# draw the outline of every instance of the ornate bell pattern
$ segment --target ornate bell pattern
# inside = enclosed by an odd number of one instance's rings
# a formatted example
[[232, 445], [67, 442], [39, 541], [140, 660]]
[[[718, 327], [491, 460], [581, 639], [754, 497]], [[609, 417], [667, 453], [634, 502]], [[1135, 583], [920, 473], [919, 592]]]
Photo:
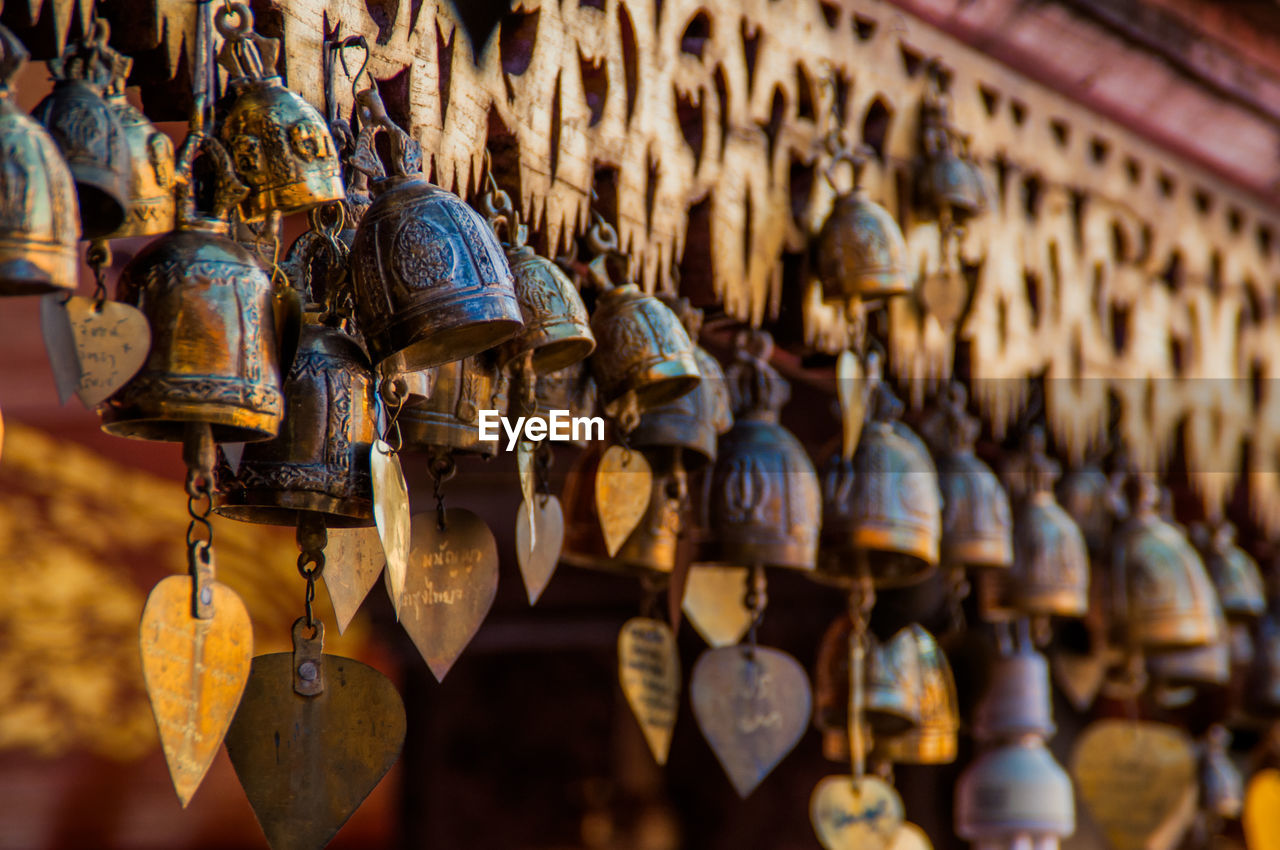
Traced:
[[40, 124], [20, 111], [14, 102], [11, 83], [28, 59], [28, 53], [12, 32], [0, 25], [0, 296], [39, 294], [77, 287], [79, 264], [77, 252], [79, 217], [74, 182], [54, 140]]
[[344, 198], [344, 190], [336, 147], [324, 118], [300, 96], [286, 88], [275, 71], [280, 46], [277, 40], [260, 37], [253, 30], [253, 16], [246, 3], [225, 4], [218, 12], [217, 25], [225, 40], [218, 60], [228, 72], [235, 97], [220, 127], [220, 137], [232, 156], [238, 178], [250, 188], [239, 207], [245, 221], [258, 221], [274, 210], [288, 215]]
[[696, 388], [700, 379], [692, 342], [672, 310], [655, 297], [644, 293], [634, 284], [629, 283], [601, 292], [591, 318], [591, 328], [598, 347], [589, 362], [604, 405], [609, 405], [633, 390], [640, 412], [678, 399]]
[[[187, 138], [178, 160], [178, 225], [176, 231], [149, 244], [122, 272], [118, 285], [118, 299], [142, 309], [152, 329], [150, 356], [139, 373], [100, 408], [104, 430], [115, 435], [165, 441], [182, 441], [187, 422], [210, 423], [216, 442], [253, 441], [275, 437], [284, 411], [273, 312], [271, 283], [258, 261], [229, 237], [227, 215], [246, 190], [232, 175], [228, 156], [216, 140], [197, 132]], [[220, 172], [211, 216], [196, 213], [190, 169], [199, 149], [209, 153]]]
[[120, 56], [115, 64], [114, 78], [107, 94], [107, 104], [122, 128], [131, 166], [128, 200], [125, 220], [117, 230], [107, 235], [109, 239], [162, 234], [172, 230], [175, 221], [174, 174], [174, 152], [171, 140], [148, 120], [144, 114], [130, 103], [125, 94], [125, 84], [133, 60]]
[[409, 396], [398, 418], [406, 451], [429, 453], [447, 449], [492, 457], [497, 453], [500, 441], [480, 440], [480, 410], [496, 410], [501, 416], [507, 411], [508, 377], [499, 367], [494, 352], [486, 353], [402, 376], [408, 384]]
[[780, 411], [790, 395], [789, 385], [767, 362], [772, 350], [772, 339], [764, 330], [741, 333], [735, 348], [738, 359], [725, 371], [735, 402], [735, 424], [721, 439], [710, 485], [709, 522], [713, 537], [709, 561], [748, 566], [773, 566], [807, 570], [814, 569], [819, 532], [814, 523], [821, 501], [819, 481], [807, 454], [797, 439], [778, 423]]
[[855, 185], [853, 190], [838, 195], [816, 238], [816, 266], [825, 301], [847, 305], [862, 299], [882, 298], [905, 294], [913, 289], [908, 267], [906, 245], [900, 228], [888, 210], [867, 198], [858, 181], [862, 161], [855, 161]]

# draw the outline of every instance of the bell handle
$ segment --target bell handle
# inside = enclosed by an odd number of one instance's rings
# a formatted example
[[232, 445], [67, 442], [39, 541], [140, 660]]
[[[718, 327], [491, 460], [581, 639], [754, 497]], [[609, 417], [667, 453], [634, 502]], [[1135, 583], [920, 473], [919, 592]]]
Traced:
[[222, 5], [216, 13], [215, 25], [225, 42], [217, 60], [228, 72], [233, 79], [265, 79], [276, 75], [275, 68], [279, 55], [279, 40], [262, 36], [254, 30], [254, 17], [248, 5], [242, 2], [230, 2]]
[[30, 58], [29, 52], [24, 45], [11, 30], [0, 24], [0, 90], [7, 90], [15, 77]]
[[[234, 167], [230, 156], [218, 140], [204, 132], [197, 123], [194, 130], [187, 135], [176, 159], [174, 173], [176, 192], [175, 197], [179, 224], [191, 224], [209, 217], [225, 222], [229, 220], [230, 213], [248, 194], [248, 188], [235, 176]], [[194, 166], [201, 152], [210, 155], [214, 161], [216, 182], [210, 216], [202, 216], [196, 208]]]
[[390, 118], [376, 85], [371, 79], [371, 86], [355, 95], [358, 120], [361, 126], [356, 145], [356, 150], [351, 159], [351, 166], [374, 180], [387, 176], [387, 171], [376, 150], [374, 141], [378, 132], [387, 132], [391, 150], [391, 170], [394, 175], [402, 177], [421, 172], [421, 147], [405, 131]]
[[874, 149], [864, 143], [853, 148], [843, 145], [832, 152], [830, 161], [823, 172], [824, 177], [830, 186], [836, 188], [835, 173], [840, 164], [848, 164], [851, 168], [853, 180], [852, 185], [853, 192], [859, 191], [861, 184], [861, 178], [866, 165], [876, 155]]

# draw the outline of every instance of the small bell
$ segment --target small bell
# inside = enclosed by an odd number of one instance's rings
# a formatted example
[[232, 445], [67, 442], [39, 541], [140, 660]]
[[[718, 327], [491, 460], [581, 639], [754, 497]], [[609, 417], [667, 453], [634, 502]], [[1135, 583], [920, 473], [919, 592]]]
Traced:
[[508, 377], [498, 366], [494, 351], [481, 354], [431, 368], [402, 375], [408, 385], [409, 395], [398, 417], [405, 452], [431, 453], [448, 449], [488, 457], [494, 457], [507, 435], [500, 433], [498, 440], [481, 440], [480, 411], [496, 411], [500, 417], [507, 411]]
[[225, 40], [218, 61], [227, 70], [235, 96], [221, 125], [220, 137], [232, 156], [237, 176], [250, 190], [239, 206], [244, 221], [259, 221], [275, 210], [287, 216], [345, 197], [337, 151], [327, 125], [320, 113], [300, 96], [284, 86], [275, 69], [279, 51], [279, 40], [265, 38], [255, 33], [253, 15], [246, 3], [232, 2], [220, 6], [215, 23]]
[[[546, 417], [554, 410], [568, 410], [573, 417], [594, 417], [597, 413], [597, 394], [594, 381], [584, 363], [579, 363], [538, 377], [535, 393], [535, 415]], [[583, 449], [590, 445], [590, 439], [570, 439], [569, 444]], [[516, 401], [513, 393], [512, 406], [514, 410]]]
[[924, 435], [936, 458], [943, 508], [942, 517], [941, 556], [944, 562], [959, 567], [1006, 568], [1013, 564], [1013, 525], [1008, 496], [999, 480], [989, 466], [975, 455], [974, 447], [979, 431], [978, 419], [966, 412], [967, 393], [962, 384], [952, 382], [940, 410], [924, 427]]
[[[374, 200], [362, 216], [352, 247], [357, 320], [375, 364], [385, 371], [412, 372], [469, 357], [505, 342], [523, 327], [512, 275], [501, 246], [483, 218], [456, 195], [430, 183], [420, 172], [421, 156], [417, 144], [389, 119], [377, 91], [367, 90], [356, 96], [364, 123], [351, 164], [371, 177]], [[374, 144], [378, 131], [390, 135], [394, 175], [386, 176]]]
[[1060, 479], [1057, 486], [1057, 496], [1062, 507], [1075, 520], [1085, 539], [1091, 563], [1105, 563], [1110, 557], [1110, 540], [1120, 498], [1110, 479], [1097, 465], [1090, 463], [1071, 470]]
[[1216, 642], [1224, 637], [1223, 618], [1214, 588], [1199, 556], [1187, 538], [1176, 526], [1160, 517], [1157, 511], [1159, 492], [1153, 480], [1145, 475], [1138, 478], [1141, 488], [1134, 514], [1119, 532], [1113, 566], [1112, 588], [1117, 598], [1112, 610], [1127, 624], [1129, 641], [1133, 646], [1153, 650], [1200, 646]]
[[[163, 441], [182, 441], [188, 423], [209, 423], [216, 442], [245, 442], [275, 437], [284, 411], [273, 313], [272, 284], [257, 260], [229, 237], [228, 214], [246, 190], [236, 179], [224, 148], [196, 126], [185, 142], [177, 161], [177, 230], [150, 243], [122, 271], [118, 285], [118, 299], [142, 309], [151, 327], [151, 348], [143, 368], [100, 408], [104, 430], [113, 435]], [[192, 165], [201, 150], [212, 157], [217, 179], [211, 215], [196, 212]]]
[[54, 140], [42, 126], [15, 106], [11, 84], [30, 56], [13, 33], [0, 24], [0, 296], [38, 295], [59, 290], [75, 290], [78, 281], [79, 263], [77, 252], [79, 217], [73, 178]]
[[104, 98], [104, 90], [111, 81], [114, 62], [121, 60], [118, 54], [106, 47], [110, 29], [105, 20], [97, 19], [90, 37], [82, 41], [69, 43], [62, 55], [48, 63], [55, 80], [53, 91], [33, 109], [32, 116], [46, 128], [62, 153], [75, 183], [84, 239], [95, 239], [116, 231], [124, 223], [129, 202], [132, 171], [129, 147], [118, 117]]
[[[716, 459], [718, 440], [733, 424], [729, 392], [724, 374], [718, 362], [705, 349], [695, 344], [694, 352], [702, 382], [693, 391], [670, 403], [651, 409], [642, 416], [636, 429], [630, 436], [630, 444], [640, 447], [682, 449], [691, 471]], [[663, 295], [658, 297], [678, 315], [691, 340], [698, 339], [704, 311], [691, 306], [687, 298], [678, 298]]]
[[955, 680], [949, 663], [934, 637], [918, 624], [912, 623], [907, 629], [915, 643], [920, 667], [920, 722], [917, 727], [897, 736], [877, 739], [877, 752], [892, 762], [903, 764], [948, 764], [955, 760], [958, 748], [959, 719]]
[[1266, 607], [1266, 598], [1262, 579], [1257, 562], [1235, 542], [1235, 527], [1230, 523], [1222, 520], [1212, 530], [1200, 528], [1194, 536], [1216, 590], [1224, 615], [1231, 621], [1252, 622], [1263, 614]]
[[922, 686], [924, 672], [917, 642], [909, 627], [901, 630], [885, 643], [881, 643], [868, 636], [871, 646], [867, 656], [864, 719], [876, 737], [895, 736], [919, 729], [923, 721]]
[[131, 170], [126, 218], [119, 228], [104, 238], [110, 239], [163, 234], [173, 229], [175, 217], [175, 202], [173, 189], [174, 169], [174, 152], [171, 140], [148, 120], [145, 115], [128, 101], [124, 87], [133, 60], [119, 56], [114, 77], [107, 94], [107, 104], [121, 126], [129, 153]]
[[1028, 737], [993, 749], [978, 757], [960, 776], [955, 793], [955, 822], [957, 834], [981, 850], [1056, 850], [1060, 839], [1075, 832], [1075, 803], [1071, 780], [1039, 738]]
[[768, 362], [774, 343], [767, 331], [755, 330], [740, 332], [735, 342], [736, 361], [725, 371], [734, 403], [734, 426], [721, 438], [710, 484], [709, 520], [712, 539], [708, 561], [744, 566], [770, 566], [814, 570], [819, 532], [814, 521], [819, 514], [821, 495], [818, 477], [802, 444], [779, 423], [780, 412], [790, 396], [789, 385]]
[[1223, 820], [1235, 820], [1240, 818], [1244, 807], [1244, 783], [1240, 772], [1231, 759], [1227, 751], [1231, 741], [1231, 734], [1224, 726], [1214, 724], [1206, 734], [1200, 766], [1201, 809]]
[[1025, 650], [998, 657], [994, 666], [987, 691], [977, 707], [974, 720], [974, 735], [982, 741], [1012, 740], [1026, 736], [1049, 737], [1056, 731], [1052, 715], [1052, 701], [1048, 662], [1040, 653]]
[[858, 562], [863, 558], [877, 587], [903, 586], [920, 581], [938, 564], [942, 525], [941, 500], [936, 469], [921, 439], [898, 419], [903, 407], [882, 379], [875, 384], [867, 421], [851, 463], [834, 457], [824, 473], [823, 545], [818, 578], [845, 585], [854, 579]]
[[962, 223], [981, 213], [986, 207], [985, 185], [980, 172], [968, 157], [967, 143], [951, 122], [949, 98], [942, 90], [935, 72], [931, 79], [930, 91], [924, 99], [920, 127], [923, 162], [918, 174], [917, 192], [923, 204], [937, 215]]

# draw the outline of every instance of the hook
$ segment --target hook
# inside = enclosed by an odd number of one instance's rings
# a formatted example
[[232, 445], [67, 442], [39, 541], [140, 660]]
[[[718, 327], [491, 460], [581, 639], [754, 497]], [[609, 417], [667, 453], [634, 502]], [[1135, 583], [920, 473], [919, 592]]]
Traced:
[[[359, 82], [365, 74], [371, 58], [371, 52], [368, 46], [366, 37], [358, 34], [345, 38], [334, 47], [339, 53], [339, 58], [344, 72], [351, 81], [351, 91], [353, 100], [357, 93]], [[364, 60], [353, 78], [347, 64], [345, 50], [357, 48], [364, 50]], [[370, 75], [369, 86], [376, 91], [377, 87], [376, 80]]]

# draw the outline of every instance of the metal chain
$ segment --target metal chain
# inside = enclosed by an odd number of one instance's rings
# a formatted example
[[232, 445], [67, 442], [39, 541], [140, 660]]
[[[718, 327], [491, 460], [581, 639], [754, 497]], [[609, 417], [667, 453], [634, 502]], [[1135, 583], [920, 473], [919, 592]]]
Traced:
[[452, 478], [456, 473], [456, 464], [451, 450], [445, 449], [437, 449], [432, 455], [429, 465], [428, 470], [434, 482], [433, 491], [436, 502], [437, 519], [438, 527], [442, 532], [446, 530], [445, 511], [444, 482]]
[[112, 253], [107, 240], [99, 239], [91, 242], [86, 253], [86, 261], [93, 273], [95, 284], [94, 295], [94, 312], [99, 312], [108, 298], [108, 293], [106, 285], [106, 270], [112, 263]]
[[297, 570], [306, 583], [304, 598], [304, 606], [306, 625], [314, 631], [316, 624], [313, 611], [313, 605], [316, 594], [316, 582], [322, 576], [325, 563], [325, 555], [324, 550], [327, 543], [327, 532], [322, 517], [303, 515], [299, 520], [297, 527], [297, 542], [301, 551], [297, 560]]
[[540, 497], [540, 506], [545, 506], [551, 494], [550, 477], [550, 469], [554, 461], [554, 455], [547, 441], [542, 441], [537, 446], [534, 457], [535, 491]]
[[743, 601], [744, 606], [751, 615], [751, 619], [748, 631], [748, 641], [746, 649], [746, 655], [748, 659], [754, 659], [757, 642], [758, 627], [762, 621], [765, 609], [768, 603], [766, 574], [762, 565], [756, 564], [751, 567], [748, 573]]
[[403, 436], [398, 422], [398, 418], [406, 402], [408, 395], [408, 387], [406, 381], [400, 377], [386, 378], [380, 383], [379, 394], [385, 406], [390, 406], [386, 424], [381, 435], [382, 440], [388, 445], [392, 453], [399, 453], [403, 447]]
[[850, 681], [849, 730], [851, 765], [854, 778], [859, 781], [864, 776], [868, 746], [864, 736], [863, 719], [865, 700], [865, 662], [868, 649], [867, 634], [870, 616], [875, 600], [875, 593], [868, 566], [865, 552], [859, 552], [858, 577], [849, 595], [849, 614], [852, 624], [850, 639]]

